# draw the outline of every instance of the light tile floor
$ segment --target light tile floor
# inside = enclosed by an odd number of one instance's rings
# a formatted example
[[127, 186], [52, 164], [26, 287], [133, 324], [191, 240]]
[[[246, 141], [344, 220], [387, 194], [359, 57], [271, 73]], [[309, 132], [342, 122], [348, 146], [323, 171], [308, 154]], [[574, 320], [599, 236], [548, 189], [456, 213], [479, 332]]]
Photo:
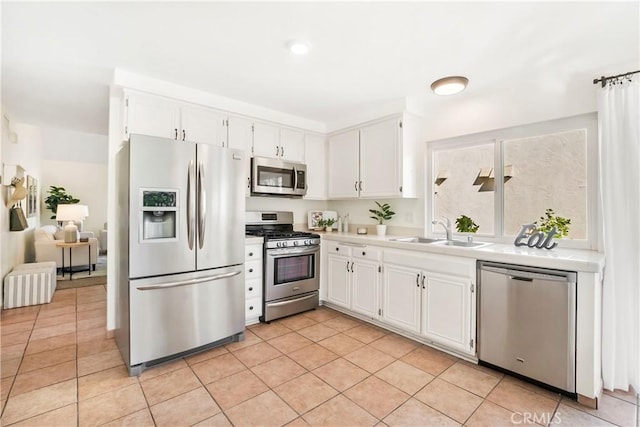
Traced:
[[599, 410], [590, 410], [569, 399], [486, 368], [477, 366], [326, 308], [265, 324], [250, 326], [245, 340], [147, 370], [139, 377], [129, 377], [114, 341], [105, 335], [106, 293], [104, 285], [83, 288], [58, 290], [50, 304], [2, 311], [1, 321], [2, 425], [55, 426], [129, 425], [134, 426], [224, 426], [318, 425], [325, 426], [413, 426], [446, 425], [487, 426], [538, 424], [585, 426], [617, 425], [637, 426], [637, 398], [631, 393], [605, 393]]

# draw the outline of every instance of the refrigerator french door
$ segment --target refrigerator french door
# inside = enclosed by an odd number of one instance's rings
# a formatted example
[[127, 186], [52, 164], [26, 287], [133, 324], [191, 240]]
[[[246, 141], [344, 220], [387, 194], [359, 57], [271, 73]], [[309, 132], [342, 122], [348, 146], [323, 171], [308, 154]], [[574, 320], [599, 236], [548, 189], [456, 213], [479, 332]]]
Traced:
[[120, 226], [121, 256], [118, 314], [116, 337], [131, 374], [139, 374], [147, 366], [175, 357], [240, 338], [244, 330], [244, 152], [210, 145], [190, 143], [133, 134], [118, 156], [119, 197], [123, 216], [129, 219], [127, 227]]

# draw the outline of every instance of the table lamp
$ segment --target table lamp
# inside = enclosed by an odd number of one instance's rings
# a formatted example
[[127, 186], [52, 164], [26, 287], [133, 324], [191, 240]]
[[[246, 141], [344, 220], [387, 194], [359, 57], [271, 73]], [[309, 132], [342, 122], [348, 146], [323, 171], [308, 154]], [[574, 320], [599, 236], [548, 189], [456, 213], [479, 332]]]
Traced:
[[57, 206], [56, 219], [58, 221], [68, 221], [67, 225], [64, 228], [64, 239], [65, 243], [77, 243], [78, 229], [74, 222], [75, 221], [83, 221], [88, 215], [88, 206], [77, 204], [61, 204]]

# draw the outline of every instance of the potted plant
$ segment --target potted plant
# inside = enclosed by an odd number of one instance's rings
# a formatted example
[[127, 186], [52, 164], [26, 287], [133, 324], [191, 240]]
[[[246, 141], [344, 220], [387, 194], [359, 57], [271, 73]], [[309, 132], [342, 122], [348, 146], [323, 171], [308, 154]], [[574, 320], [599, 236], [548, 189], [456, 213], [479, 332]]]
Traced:
[[465, 215], [462, 215], [456, 219], [456, 228], [458, 232], [463, 233], [476, 233], [480, 227], [473, 221], [473, 219]]
[[322, 220], [323, 224], [323, 225], [325, 228], [325, 230], [329, 232], [332, 231], [332, 227], [335, 222], [335, 219], [330, 218], [328, 219]]
[[51, 210], [53, 214], [49, 219], [56, 219], [57, 208], [59, 204], [75, 204], [80, 202], [80, 200], [66, 193], [65, 187], [51, 186], [48, 191], [49, 195], [45, 200], [45, 204], [47, 209]]
[[553, 237], [560, 239], [561, 238], [568, 235], [569, 231], [570, 219], [559, 216], [556, 215], [553, 209], [548, 208], [545, 212], [545, 216], [541, 216], [540, 219], [534, 222], [536, 226], [536, 231], [540, 231], [548, 233], [554, 228], [556, 229], [556, 233]]
[[375, 202], [378, 208], [379, 209], [369, 209], [369, 212], [373, 214], [373, 215], [369, 217], [377, 221], [376, 229], [378, 236], [384, 236], [386, 233], [386, 226], [383, 222], [389, 220], [396, 214], [391, 209], [390, 205], [386, 203], [382, 204], [376, 201]]

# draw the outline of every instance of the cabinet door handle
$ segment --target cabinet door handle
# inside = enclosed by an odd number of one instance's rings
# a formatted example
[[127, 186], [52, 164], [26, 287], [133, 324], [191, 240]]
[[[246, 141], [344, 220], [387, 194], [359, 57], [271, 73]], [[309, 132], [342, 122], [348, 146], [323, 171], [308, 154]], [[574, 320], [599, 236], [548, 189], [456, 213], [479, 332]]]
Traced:
[[336, 251], [339, 251], [339, 247], [336, 247]]
[[247, 188], [250, 189], [250, 177], [247, 177]]
[[362, 254], [364, 256], [366, 256], [366, 252], [363, 251]]
[[247, 255], [249, 256], [253, 256], [253, 252], [251, 252]]
[[355, 191], [358, 191], [358, 181], [355, 181], [354, 186]]
[[351, 271], [349, 269], [349, 261], [347, 261], [346, 264], [346, 268], [347, 272]]
[[425, 276], [423, 275], [421, 280], [422, 288], [423, 289], [425, 289]]
[[250, 305], [249, 310], [253, 310], [253, 308], [255, 307], [251, 306]]
[[359, 190], [362, 191], [362, 181], [359, 181]]
[[178, 129], [176, 128], [174, 128], [175, 133], [174, 140], [178, 140]]
[[182, 132], [183, 136], [182, 140], [185, 141], [186, 139], [186, 132], [183, 128]]
[[280, 157], [279, 156], [280, 147], [278, 146], [276, 146], [276, 157]]
[[254, 271], [253, 268], [250, 268], [249, 271], [249, 273], [252, 273]]
[[354, 262], [351, 262], [351, 271], [353, 274], [354, 270]]
[[280, 146], [281, 152], [281, 157], [283, 157], [285, 152], [284, 149], [284, 147], [282, 146]]
[[253, 291], [253, 287], [249, 287], [248, 289], [250, 292]]
[[421, 277], [420, 273], [418, 273], [416, 279], [416, 283], [417, 287], [420, 287], [420, 282], [419, 284], [420, 279], [420, 275]]

